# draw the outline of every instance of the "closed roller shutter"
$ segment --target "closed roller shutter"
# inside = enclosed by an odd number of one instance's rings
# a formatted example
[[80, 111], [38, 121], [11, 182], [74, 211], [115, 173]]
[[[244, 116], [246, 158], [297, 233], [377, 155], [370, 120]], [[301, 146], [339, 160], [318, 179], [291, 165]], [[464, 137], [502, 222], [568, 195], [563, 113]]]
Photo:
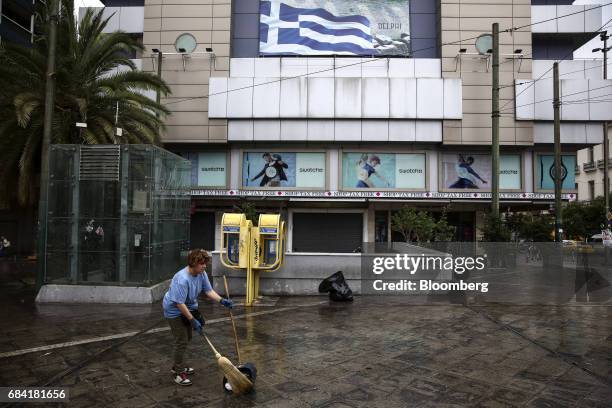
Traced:
[[363, 217], [362, 213], [293, 213], [293, 252], [315, 252], [338, 253], [350, 253], [362, 245]]
[[197, 212], [191, 216], [191, 222], [190, 226], [191, 230], [190, 237], [190, 248], [201, 248], [210, 251], [215, 249], [215, 214], [212, 212]]

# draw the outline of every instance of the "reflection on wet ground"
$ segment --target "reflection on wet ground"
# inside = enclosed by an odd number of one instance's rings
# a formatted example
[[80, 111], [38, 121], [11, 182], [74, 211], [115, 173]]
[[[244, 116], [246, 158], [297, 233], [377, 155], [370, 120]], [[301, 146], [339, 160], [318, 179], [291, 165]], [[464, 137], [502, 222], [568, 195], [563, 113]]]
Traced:
[[[255, 364], [258, 370], [255, 393], [238, 397], [224, 394], [220, 375], [213, 355], [198, 337], [188, 347], [187, 359], [196, 370], [191, 388], [173, 384], [169, 371], [172, 353], [172, 336], [162, 321], [157, 332], [142, 335], [98, 356], [99, 351], [122, 339], [116, 336], [110, 339], [62, 347], [57, 344], [78, 340], [87, 340], [141, 330], [161, 318], [161, 306], [57, 305], [33, 306], [33, 290], [16, 287], [2, 287], [3, 335], [0, 341], [0, 385], [42, 385], [58, 374], [93, 356], [91, 362], [55, 382], [70, 389], [70, 406], [181, 407], [187, 406], [210, 407], [391, 407], [470, 406], [493, 407], [609, 407], [612, 400], [612, 316], [610, 307], [573, 304], [566, 306], [510, 306], [415, 305], [397, 297], [356, 297], [354, 303], [330, 303], [325, 297], [300, 297], [282, 298], [273, 306], [247, 309], [239, 306], [234, 310], [243, 358]], [[236, 361], [231, 326], [222, 307], [202, 300], [202, 312], [210, 323], [205, 328], [214, 343], [223, 354]], [[40, 346], [49, 346], [38, 351], [7, 357], [7, 353]]]

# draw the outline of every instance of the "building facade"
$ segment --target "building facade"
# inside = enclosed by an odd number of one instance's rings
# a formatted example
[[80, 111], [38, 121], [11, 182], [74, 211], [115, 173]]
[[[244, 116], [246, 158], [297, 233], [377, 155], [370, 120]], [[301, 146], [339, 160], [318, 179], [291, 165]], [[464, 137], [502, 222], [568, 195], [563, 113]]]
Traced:
[[[576, 180], [578, 191], [577, 199], [581, 201], [591, 201], [597, 197], [604, 197], [604, 163], [603, 144], [589, 147], [578, 151], [577, 156]], [[609, 178], [612, 178], [612, 173], [609, 167], [608, 172]], [[610, 132], [608, 129], [608, 137]]]
[[388, 242], [398, 239], [390, 227], [391, 213], [406, 205], [439, 213], [446, 210], [450, 223], [457, 227], [457, 241], [478, 239], [478, 227], [490, 206], [491, 160], [491, 27], [496, 21], [500, 28], [500, 210], [547, 209], [553, 202], [553, 150], [552, 63], [561, 59], [563, 200], [576, 199], [576, 151], [602, 142], [602, 121], [612, 119], [612, 105], [605, 98], [612, 81], [603, 80], [601, 60], [573, 60], [572, 52], [597, 35], [602, 26], [601, 5], [577, 6], [567, 1], [491, 0], [484, 2], [453, 0], [406, 0], [401, 2], [330, 0], [144, 0], [144, 4], [129, 1], [105, 2], [114, 8], [110, 27], [137, 33], [141, 27], [145, 51], [141, 59], [142, 70], [158, 72], [158, 53], [162, 54], [161, 74], [173, 92], [161, 101], [171, 111], [163, 138], [165, 147], [192, 160], [192, 245], [218, 250], [220, 214], [250, 201], [261, 211], [280, 212], [288, 222], [288, 250], [291, 254], [356, 252], [363, 242]]
[[41, 0], [0, 0], [0, 42], [9, 42], [24, 45], [28, 45], [33, 42], [35, 31], [35, 13], [36, 7], [40, 6]]

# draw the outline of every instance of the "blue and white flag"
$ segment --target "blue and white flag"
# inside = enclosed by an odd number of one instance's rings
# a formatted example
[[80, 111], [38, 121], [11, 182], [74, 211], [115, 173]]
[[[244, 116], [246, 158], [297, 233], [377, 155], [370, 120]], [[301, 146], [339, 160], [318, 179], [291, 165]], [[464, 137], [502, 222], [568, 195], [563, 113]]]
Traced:
[[373, 45], [369, 19], [359, 15], [336, 16], [322, 8], [305, 9], [292, 7], [277, 0], [260, 1], [260, 54], [305, 55], [372, 55], [377, 53]]

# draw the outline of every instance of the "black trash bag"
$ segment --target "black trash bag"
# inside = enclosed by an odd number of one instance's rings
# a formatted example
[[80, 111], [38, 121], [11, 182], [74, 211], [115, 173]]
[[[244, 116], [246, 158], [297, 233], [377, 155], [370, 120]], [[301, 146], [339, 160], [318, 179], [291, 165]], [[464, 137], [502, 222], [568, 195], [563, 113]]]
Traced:
[[348, 285], [343, 275], [342, 271], [338, 271], [332, 275], [321, 282], [318, 289], [319, 293], [324, 293], [329, 292], [330, 299], [334, 301], [353, 301], [353, 296], [352, 291]]

